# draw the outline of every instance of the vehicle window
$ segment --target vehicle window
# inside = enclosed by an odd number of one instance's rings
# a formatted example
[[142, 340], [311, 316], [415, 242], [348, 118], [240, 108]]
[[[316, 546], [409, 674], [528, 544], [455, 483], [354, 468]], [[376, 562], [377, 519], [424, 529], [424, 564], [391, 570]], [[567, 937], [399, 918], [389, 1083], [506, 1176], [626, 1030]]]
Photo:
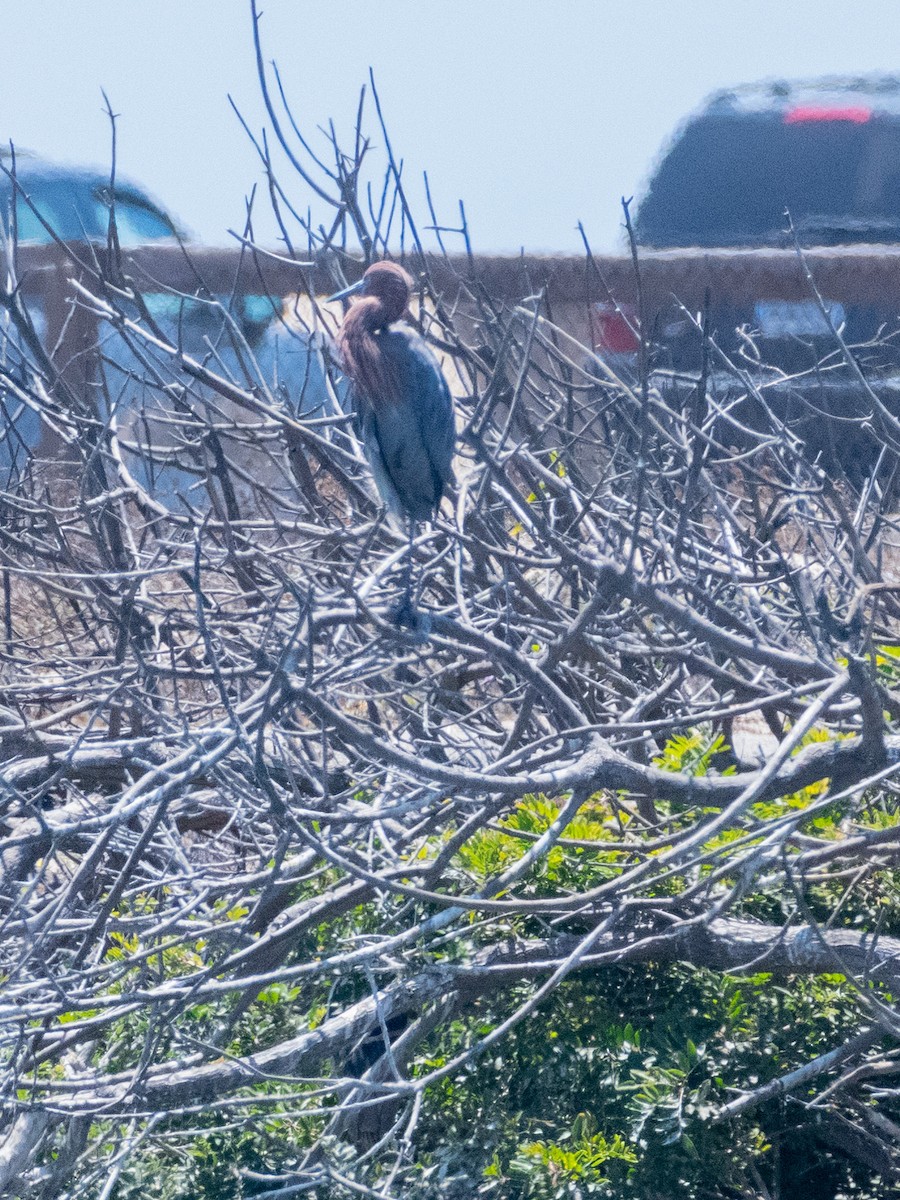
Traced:
[[[116, 219], [120, 245], [131, 246], [174, 236], [174, 231], [170, 223], [158, 212], [146, 205], [132, 199], [119, 197], [116, 201]], [[104, 222], [108, 219], [104, 205]]]
[[894, 241], [900, 228], [900, 121], [876, 115], [865, 121], [835, 120], [786, 121], [779, 112], [740, 115], [709, 114], [691, 123], [662, 161], [637, 218], [638, 237], [646, 244], [660, 246], [771, 244], [783, 240], [786, 208], [801, 235], [806, 227], [821, 240], [831, 227], [835, 240], [866, 241], [889, 235]]
[[[16, 205], [16, 219], [18, 239], [20, 243], [29, 242], [49, 242], [51, 238], [31, 206], [27, 204], [21, 196], [17, 196]], [[46, 201], [32, 199], [32, 203], [49, 226], [55, 230], [59, 223], [56, 213]]]
[[[53, 176], [25, 179], [24, 185], [33, 205], [27, 204], [21, 194], [17, 195], [16, 216], [19, 241], [47, 243], [51, 238], [35, 212], [35, 208], [57, 236], [65, 240], [98, 239], [105, 241], [109, 216], [109, 188], [92, 182], [58, 174]], [[176, 236], [176, 231], [169, 217], [142, 195], [127, 189], [117, 190], [116, 213], [120, 244], [129, 247]]]

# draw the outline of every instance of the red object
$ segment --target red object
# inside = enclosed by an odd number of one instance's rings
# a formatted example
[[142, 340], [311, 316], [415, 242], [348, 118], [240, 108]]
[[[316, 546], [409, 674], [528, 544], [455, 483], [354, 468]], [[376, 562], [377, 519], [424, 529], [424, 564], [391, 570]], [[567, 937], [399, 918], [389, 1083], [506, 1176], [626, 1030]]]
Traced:
[[786, 111], [783, 118], [784, 124], [792, 124], [808, 122], [826, 122], [843, 121], [860, 124], [868, 122], [872, 116], [872, 109], [860, 106], [854, 107], [832, 107], [798, 106]]
[[598, 302], [593, 305], [591, 311], [591, 323], [594, 349], [601, 352], [614, 353], [629, 353], [638, 351], [641, 345], [637, 331], [636, 310], [630, 305], [617, 305], [607, 302]]

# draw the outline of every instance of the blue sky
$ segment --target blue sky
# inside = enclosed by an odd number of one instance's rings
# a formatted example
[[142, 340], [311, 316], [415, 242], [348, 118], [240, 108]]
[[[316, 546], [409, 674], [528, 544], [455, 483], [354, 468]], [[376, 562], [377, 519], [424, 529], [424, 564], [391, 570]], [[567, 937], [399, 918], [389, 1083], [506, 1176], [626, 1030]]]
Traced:
[[[900, 70], [900, 2], [896, 0], [746, 0], [443, 0], [261, 0], [265, 55], [277, 60], [298, 122], [311, 137], [330, 119], [349, 132], [361, 85], [373, 67], [395, 150], [403, 158], [410, 195], [419, 204], [422, 171], [427, 169], [441, 218], [453, 224], [459, 197], [465, 201], [476, 251], [577, 251], [580, 219], [598, 251], [620, 246], [620, 196], [639, 196], [655, 157], [684, 116], [715, 88], [760, 78]], [[99, 91], [105, 87], [119, 116], [120, 169], [158, 197], [198, 239], [211, 244], [228, 244], [227, 228], [242, 225], [245, 197], [260, 176], [254, 154], [227, 101], [230, 93], [256, 130], [264, 123], [253, 58], [248, 0], [3, 0], [0, 137], [61, 161], [106, 165], [110, 138]], [[286, 168], [281, 180], [301, 209], [311, 201], [304, 187]], [[276, 229], [262, 207], [257, 217], [258, 240], [274, 245]]]

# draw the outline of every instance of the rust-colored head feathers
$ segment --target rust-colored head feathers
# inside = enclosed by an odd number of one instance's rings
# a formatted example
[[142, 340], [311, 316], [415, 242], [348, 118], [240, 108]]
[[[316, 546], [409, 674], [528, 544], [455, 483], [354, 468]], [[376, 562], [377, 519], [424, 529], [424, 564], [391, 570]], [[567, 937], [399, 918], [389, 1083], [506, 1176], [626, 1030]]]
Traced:
[[402, 318], [407, 309], [413, 284], [411, 277], [397, 263], [382, 261], [371, 265], [364, 274], [359, 299], [352, 306], [344, 318], [338, 338], [338, 345], [346, 373], [360, 394], [376, 406], [397, 398], [398, 383], [377, 344], [377, 333]]
[[392, 261], [381, 261], [373, 264], [368, 268], [363, 277], [362, 298], [364, 303], [366, 298], [373, 298], [377, 303], [376, 313], [379, 324], [389, 324], [401, 318], [406, 311], [413, 286], [413, 280], [402, 267]]

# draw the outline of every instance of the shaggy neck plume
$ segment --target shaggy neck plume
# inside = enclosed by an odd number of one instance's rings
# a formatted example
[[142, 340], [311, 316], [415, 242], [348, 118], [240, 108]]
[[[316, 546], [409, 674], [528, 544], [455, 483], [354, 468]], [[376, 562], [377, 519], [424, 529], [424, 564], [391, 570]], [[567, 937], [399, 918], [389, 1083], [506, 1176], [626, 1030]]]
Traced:
[[402, 317], [408, 305], [412, 281], [403, 269], [393, 263], [381, 262], [370, 267], [364, 277], [364, 293], [345, 316], [337, 341], [345, 370], [358, 394], [375, 407], [397, 401], [398, 386], [389, 365], [378, 344], [379, 332]]

